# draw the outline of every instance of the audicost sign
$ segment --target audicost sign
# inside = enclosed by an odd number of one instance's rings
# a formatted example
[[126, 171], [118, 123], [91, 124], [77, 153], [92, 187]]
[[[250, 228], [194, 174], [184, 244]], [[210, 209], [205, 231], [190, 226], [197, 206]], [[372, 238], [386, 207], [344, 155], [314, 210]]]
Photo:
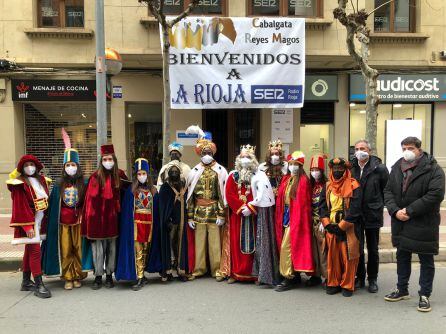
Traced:
[[259, 18], [189, 17], [177, 23], [170, 31], [169, 38], [171, 46], [169, 55], [170, 75], [171, 107], [177, 109], [247, 108], [292, 108], [302, 107], [304, 98], [305, 62], [305, 20], [300, 18]]
[[[446, 74], [383, 74], [378, 77], [378, 96], [382, 102], [417, 102], [424, 101], [429, 102], [442, 101], [446, 101]], [[365, 83], [361, 74], [352, 74], [350, 77], [350, 101], [365, 101]]]

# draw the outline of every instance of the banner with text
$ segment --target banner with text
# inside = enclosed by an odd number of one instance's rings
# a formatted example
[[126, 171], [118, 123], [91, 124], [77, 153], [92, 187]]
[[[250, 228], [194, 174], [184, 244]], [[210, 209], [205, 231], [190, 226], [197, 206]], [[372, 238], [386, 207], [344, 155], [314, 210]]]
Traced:
[[169, 55], [170, 75], [171, 107], [177, 109], [258, 108], [298, 108], [303, 107], [305, 71], [305, 20], [301, 18], [261, 18], [189, 17], [176, 24], [171, 30], [169, 36], [171, 46]]

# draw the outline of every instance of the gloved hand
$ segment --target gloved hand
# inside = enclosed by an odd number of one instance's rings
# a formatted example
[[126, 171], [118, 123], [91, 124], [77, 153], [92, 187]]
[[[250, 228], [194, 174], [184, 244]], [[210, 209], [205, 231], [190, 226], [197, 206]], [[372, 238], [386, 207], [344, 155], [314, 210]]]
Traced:
[[325, 226], [325, 230], [329, 233], [331, 234], [335, 234], [336, 229], [335, 229], [337, 226], [333, 224], [329, 224]]
[[196, 226], [196, 223], [193, 221], [188, 221], [188, 224], [191, 229], [195, 230]]
[[216, 223], [217, 227], [218, 225], [219, 227], [224, 225], [225, 224], [225, 220], [222, 218], [217, 218]]
[[243, 216], [247, 217], [251, 215], [251, 213], [250, 209], [246, 206], [244, 206], [244, 209], [243, 207], [242, 212]]
[[346, 241], [347, 239], [346, 232], [340, 229], [338, 225], [335, 225], [334, 233], [340, 241]]
[[322, 233], [323, 233], [325, 229], [322, 223], [320, 223], [318, 229], [319, 232]]

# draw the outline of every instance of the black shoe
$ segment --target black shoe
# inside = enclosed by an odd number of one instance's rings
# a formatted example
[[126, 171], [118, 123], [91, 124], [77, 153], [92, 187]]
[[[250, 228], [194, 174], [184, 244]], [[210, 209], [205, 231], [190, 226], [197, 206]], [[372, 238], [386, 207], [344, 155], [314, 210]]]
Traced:
[[408, 291], [400, 291], [399, 289], [395, 289], [394, 291], [388, 294], [384, 297], [385, 300], [391, 302], [396, 302], [398, 301], [410, 299], [410, 297]]
[[352, 297], [353, 293], [353, 291], [346, 289], [343, 288], [342, 291], [342, 295], [345, 297]]
[[332, 286], [327, 286], [326, 289], [326, 294], [330, 295], [334, 295], [342, 291], [341, 287], [337, 286], [336, 287]]
[[308, 287], [312, 287], [320, 285], [322, 283], [322, 279], [320, 277], [316, 276], [311, 276], [309, 280], [306, 281], [305, 285]]
[[114, 287], [115, 286], [113, 280], [112, 275], [106, 275], [106, 279], [105, 284], [104, 286], [109, 289]]
[[276, 286], [275, 291], [280, 292], [286, 291], [292, 289], [294, 286], [295, 288], [295, 283], [293, 279], [284, 279], [280, 284]]
[[134, 291], [138, 291], [141, 290], [144, 285], [145, 285], [144, 280], [145, 279], [141, 278], [139, 279], [138, 279], [132, 287], [133, 292]]
[[417, 310], [421, 312], [430, 312], [432, 308], [431, 309], [429, 298], [426, 296], [420, 296], [419, 304]]
[[361, 289], [365, 287], [365, 281], [364, 279], [356, 278], [355, 281], [355, 290], [357, 290]]
[[23, 272], [23, 276], [22, 280], [21, 287], [20, 291], [35, 291], [35, 284], [31, 279], [31, 272]]
[[174, 278], [173, 274], [169, 273], [171, 274], [167, 274], [167, 281], [169, 281], [169, 282], [174, 280]]
[[42, 279], [42, 275], [40, 275], [35, 277], [35, 288], [34, 295], [40, 298], [50, 298], [51, 296], [51, 292], [45, 287], [43, 282]]
[[378, 289], [377, 280], [375, 279], [369, 279], [369, 283], [368, 290], [369, 293], [377, 293], [379, 288]]
[[96, 276], [94, 281], [92, 287], [93, 290], [97, 290], [101, 288], [102, 286], [102, 276]]
[[149, 283], [149, 282], [148, 278], [144, 276], [142, 279], [144, 284], [145, 285]]

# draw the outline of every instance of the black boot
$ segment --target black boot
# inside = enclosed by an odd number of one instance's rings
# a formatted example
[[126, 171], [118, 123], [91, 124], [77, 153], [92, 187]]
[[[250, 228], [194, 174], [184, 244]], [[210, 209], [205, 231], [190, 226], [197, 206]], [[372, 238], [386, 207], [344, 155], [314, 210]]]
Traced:
[[23, 272], [23, 276], [22, 280], [21, 287], [20, 291], [35, 291], [35, 284], [31, 279], [31, 272]]
[[43, 282], [42, 279], [42, 275], [40, 275], [35, 277], [35, 288], [34, 295], [40, 298], [50, 298], [51, 296], [51, 292], [45, 287]]
[[355, 290], [357, 290], [361, 289], [365, 287], [365, 279], [360, 278], [356, 278], [355, 281]]
[[144, 280], [145, 279], [141, 278], [139, 279], [138, 279], [132, 287], [133, 292], [134, 291], [138, 291], [141, 290], [144, 285], [145, 285]]
[[114, 288], [114, 284], [113, 279], [111, 273], [110, 275], [106, 275], [105, 287], [111, 289], [109, 288]]
[[368, 290], [370, 293], [376, 293], [378, 292], [378, 288], [377, 281], [376, 279], [369, 279], [369, 283]]
[[293, 279], [289, 279], [285, 278], [275, 289], [275, 291], [280, 292], [286, 291], [291, 289], [295, 287], [296, 284], [294, 280]]
[[94, 281], [92, 287], [93, 290], [97, 290], [101, 288], [102, 286], [102, 276], [96, 276]]
[[306, 281], [305, 285], [309, 287], [313, 287], [322, 284], [322, 279], [320, 277], [316, 276], [311, 276], [309, 280]]

